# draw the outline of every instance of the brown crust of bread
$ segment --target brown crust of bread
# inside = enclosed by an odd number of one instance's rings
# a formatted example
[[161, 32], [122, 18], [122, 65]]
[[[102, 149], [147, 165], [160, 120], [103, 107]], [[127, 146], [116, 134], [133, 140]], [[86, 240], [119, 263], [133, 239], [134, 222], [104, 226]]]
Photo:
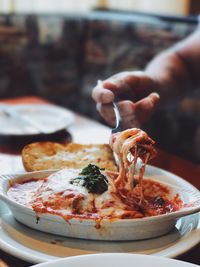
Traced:
[[117, 169], [114, 159], [112, 151], [108, 144], [76, 144], [78, 143], [61, 144], [53, 142], [37, 142], [25, 146], [22, 151], [22, 160], [24, 167], [27, 171], [35, 171], [51, 169], [74, 168], [82, 168], [86, 166], [90, 163], [97, 165], [101, 168], [105, 168], [107, 170], [116, 171]]

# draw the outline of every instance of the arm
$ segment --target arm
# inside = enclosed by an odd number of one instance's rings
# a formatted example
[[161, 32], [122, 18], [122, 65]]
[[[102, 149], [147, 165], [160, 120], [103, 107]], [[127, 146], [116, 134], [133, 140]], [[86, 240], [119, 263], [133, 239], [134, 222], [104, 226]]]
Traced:
[[94, 89], [92, 96], [97, 103], [97, 107], [100, 113], [109, 124], [114, 125], [115, 121], [110, 108], [102, 105], [114, 101], [118, 101], [118, 105], [124, 122], [124, 128], [131, 127], [140, 127], [140, 125], [149, 120], [155, 110], [159, 100], [159, 95], [163, 103], [175, 96], [180, 95], [187, 90], [191, 89], [200, 83], [200, 31], [196, 31], [187, 38], [165, 51], [156, 56], [147, 66], [143, 72], [123, 72], [115, 75], [104, 81], [102, 86], [97, 85]]
[[160, 54], [151, 61], [147, 66], [145, 71], [148, 75], [154, 79], [157, 84], [156, 90], [160, 95], [163, 100], [167, 100], [174, 96], [180, 95], [183, 91], [190, 90], [200, 84], [200, 31], [196, 31], [190, 36], [169, 49]]

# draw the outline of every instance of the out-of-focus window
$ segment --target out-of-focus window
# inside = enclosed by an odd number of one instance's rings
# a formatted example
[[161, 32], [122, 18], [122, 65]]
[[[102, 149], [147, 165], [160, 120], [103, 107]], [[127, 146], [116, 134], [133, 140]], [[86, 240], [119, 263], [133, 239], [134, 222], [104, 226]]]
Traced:
[[180, 15], [184, 15], [188, 14], [189, 8], [190, 0], [169, 0], [165, 1], [157, 0], [128, 0], [120, 1], [112, 0], [108, 0], [108, 5], [113, 8], [129, 10], [135, 10], [145, 12], [159, 13], [168, 14]]
[[199, 14], [200, 12], [200, 1], [198, 0], [168, 0], [164, 1], [160, 0], [121, 0], [115, 1], [117, 0], [108, 0], [108, 7], [111, 8], [123, 10], [131, 10], [144, 12], [171, 15], [182, 15]]
[[57, 0], [59, 1], [53, 0], [0, 0], [0, 12], [3, 13], [15, 12], [18, 13], [56, 13], [77, 12], [82, 12], [87, 11], [97, 6], [98, 6], [99, 2], [98, 0], [85, 0], [81, 1], [75, 0]]
[[165, 1], [157, 0], [56, 0], [0, 0], [0, 13], [7, 13], [11, 12], [22, 13], [55, 13], [78, 12], [85, 12], [90, 10], [94, 8], [103, 8], [123, 10], [148, 12], [164, 14], [181, 15], [195, 14], [200, 13], [200, 0], [169, 0]]

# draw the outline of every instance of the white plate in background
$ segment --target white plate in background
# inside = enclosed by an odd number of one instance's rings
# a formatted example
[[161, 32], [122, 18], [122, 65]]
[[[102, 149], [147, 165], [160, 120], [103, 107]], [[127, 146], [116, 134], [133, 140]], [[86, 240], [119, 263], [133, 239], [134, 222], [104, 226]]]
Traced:
[[85, 267], [83, 266], [92, 267], [103, 267], [101, 266], [108, 267], [114, 266], [121, 267], [138, 266], [143, 267], [147, 267], [151, 266], [156, 267], [193, 267], [198, 266], [193, 264], [181, 261], [160, 257], [156, 256], [144, 255], [133, 254], [123, 253], [109, 253], [105, 254], [99, 254], [87, 255], [72, 257], [67, 258], [58, 260], [51, 262], [44, 263], [34, 266], [41, 267]]
[[17, 119], [16, 117], [7, 115], [3, 111], [4, 107], [9, 108], [9, 106], [15, 111], [16, 111], [19, 116], [22, 116], [22, 118], [29, 119], [39, 126], [46, 133], [52, 133], [66, 128], [73, 123], [74, 119], [73, 113], [64, 108], [55, 105], [47, 104], [22, 104], [10, 105], [0, 104], [0, 124], [1, 126], [0, 131], [0, 135], [28, 135], [37, 134], [41, 133], [34, 127], [30, 124]]
[[[0, 248], [5, 251], [15, 256], [30, 262], [37, 263], [58, 259], [69, 256], [74, 256], [88, 254], [105, 253], [130, 253], [149, 254], [173, 258], [186, 252], [200, 242], [200, 219], [199, 214], [196, 214], [182, 218], [178, 221], [174, 230], [163, 236], [147, 240], [138, 241], [116, 242], [84, 240], [79, 239], [62, 237], [48, 234], [34, 230], [19, 223], [14, 219], [11, 213], [4, 204], [1, 204], [0, 215], [1, 215], [0, 224]], [[195, 187], [178, 176], [155, 167], [147, 166], [146, 175], [159, 180], [165, 182], [180, 186], [190, 190], [197, 190]]]

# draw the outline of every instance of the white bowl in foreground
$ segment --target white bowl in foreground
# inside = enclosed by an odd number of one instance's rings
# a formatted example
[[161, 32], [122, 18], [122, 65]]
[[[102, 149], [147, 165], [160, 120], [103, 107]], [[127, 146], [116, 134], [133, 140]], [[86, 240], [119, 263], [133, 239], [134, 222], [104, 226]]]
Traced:
[[119, 219], [114, 221], [103, 219], [100, 223], [100, 228], [97, 229], [95, 221], [90, 219], [72, 219], [67, 222], [60, 216], [49, 214], [37, 214], [31, 209], [19, 204], [8, 197], [7, 192], [11, 182], [15, 181], [19, 182], [28, 181], [31, 179], [40, 179], [46, 177], [56, 171], [39, 171], [41, 172], [36, 172], [19, 175], [4, 175], [0, 176], [0, 198], [8, 205], [16, 219], [20, 222], [32, 228], [49, 233], [70, 237], [98, 240], [140, 240], [154, 237], [164, 235], [174, 228], [178, 218], [200, 211], [200, 193], [194, 190], [187, 190], [173, 186], [168, 184], [168, 186], [172, 195], [179, 194], [186, 207], [182, 208], [178, 211], [173, 212], [162, 215], [137, 219]]
[[106, 253], [104, 254], [98, 254], [86, 255], [71, 257], [66, 258], [50, 262], [40, 264], [34, 266], [41, 267], [85, 267], [83, 266], [92, 267], [103, 267], [101, 266], [108, 267], [114, 266], [121, 267], [138, 266], [143, 267], [147, 267], [151, 266], [156, 267], [193, 267], [198, 266], [193, 264], [171, 259], [166, 258], [162, 257], [147, 255], [132, 254], [124, 253]]

